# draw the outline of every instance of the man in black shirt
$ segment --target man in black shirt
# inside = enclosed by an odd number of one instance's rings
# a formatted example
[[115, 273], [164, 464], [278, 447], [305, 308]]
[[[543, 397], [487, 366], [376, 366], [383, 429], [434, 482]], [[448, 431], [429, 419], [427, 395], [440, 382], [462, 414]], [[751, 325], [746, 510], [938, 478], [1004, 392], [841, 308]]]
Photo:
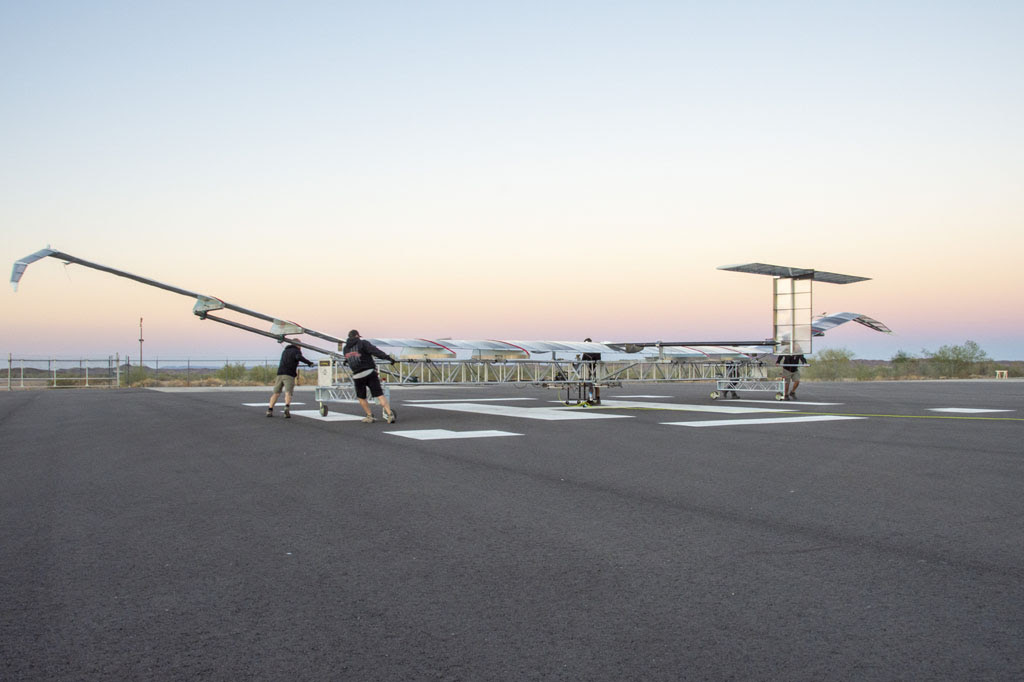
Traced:
[[273, 409], [282, 391], [285, 393], [285, 401], [284, 414], [285, 418], [290, 418], [290, 405], [298, 372], [298, 365], [300, 361], [309, 366], [315, 365], [303, 356], [300, 348], [294, 341], [290, 341], [282, 353], [272, 395], [267, 410], [266, 417], [273, 417]]
[[[603, 355], [599, 352], [583, 352], [580, 357], [582, 363], [583, 374], [588, 390], [588, 402], [596, 405], [600, 405], [600, 387], [595, 385], [597, 363], [601, 361]], [[591, 338], [587, 337], [584, 342], [588, 343], [592, 342]]]
[[343, 349], [346, 363], [351, 371], [357, 398], [366, 415], [362, 422], [371, 424], [375, 421], [367, 397], [367, 390], [382, 405], [384, 418], [387, 423], [396, 423], [396, 414], [383, 391], [378, 374], [374, 357], [390, 361], [392, 365], [398, 362], [396, 358], [386, 353], [362, 338], [357, 330], [353, 329], [349, 333]]
[[776, 365], [781, 365], [783, 371], [784, 385], [784, 400], [796, 400], [797, 398], [795, 391], [800, 382], [799, 368], [801, 364], [808, 364], [806, 359], [803, 354], [796, 354], [792, 355], [783, 355], [778, 357], [776, 361]]

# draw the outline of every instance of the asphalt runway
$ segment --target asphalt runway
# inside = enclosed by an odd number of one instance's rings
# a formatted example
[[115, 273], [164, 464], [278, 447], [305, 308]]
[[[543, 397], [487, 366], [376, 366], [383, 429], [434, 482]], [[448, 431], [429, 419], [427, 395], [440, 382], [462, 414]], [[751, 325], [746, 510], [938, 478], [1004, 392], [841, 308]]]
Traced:
[[709, 400], [709, 384], [653, 385], [605, 391], [603, 407], [565, 409], [551, 390], [511, 387], [394, 390], [399, 423], [360, 424], [356, 405], [332, 404], [327, 419], [319, 418], [311, 391], [298, 391], [293, 419], [263, 417], [268, 390], [53, 390], [0, 393], [0, 639], [2, 680], [978, 680], [1024, 680], [1024, 381], [1003, 381], [803, 384], [799, 402]]

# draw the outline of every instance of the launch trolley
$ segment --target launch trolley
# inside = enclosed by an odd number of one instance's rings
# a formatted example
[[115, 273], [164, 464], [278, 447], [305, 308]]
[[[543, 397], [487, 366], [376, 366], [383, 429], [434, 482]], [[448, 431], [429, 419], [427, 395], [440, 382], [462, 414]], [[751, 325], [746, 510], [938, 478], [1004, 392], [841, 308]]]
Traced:
[[[328, 359], [321, 359], [318, 363], [318, 381], [315, 391], [315, 399], [321, 416], [325, 416], [329, 413], [328, 402], [348, 403], [358, 403], [351, 372], [344, 363], [332, 357]], [[381, 381], [385, 399], [390, 399], [390, 388], [386, 382]], [[375, 403], [376, 398], [368, 398]]]
[[767, 377], [767, 367], [761, 363], [728, 363], [716, 381], [716, 388], [710, 394], [711, 399], [727, 398], [731, 393], [738, 398], [738, 391], [774, 392], [774, 398], [779, 401], [784, 400], [785, 383], [783, 379]]

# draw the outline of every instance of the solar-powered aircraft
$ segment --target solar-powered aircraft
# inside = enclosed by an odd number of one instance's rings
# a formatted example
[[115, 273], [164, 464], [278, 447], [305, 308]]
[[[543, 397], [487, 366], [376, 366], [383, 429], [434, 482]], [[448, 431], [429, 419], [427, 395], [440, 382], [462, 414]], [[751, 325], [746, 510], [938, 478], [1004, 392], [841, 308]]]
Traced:
[[[773, 276], [773, 337], [757, 340], [595, 342], [579, 341], [467, 340], [410, 338], [369, 338], [372, 344], [398, 350], [401, 363], [389, 372], [392, 382], [426, 385], [458, 383], [529, 383], [566, 389], [568, 399], [574, 391], [578, 402], [596, 393], [593, 388], [630, 382], [647, 382], [708, 380], [723, 376], [726, 361], [733, 377], [739, 360], [747, 373], [768, 354], [810, 354], [814, 337], [850, 320], [881, 332], [891, 332], [883, 323], [858, 313], [842, 313], [812, 318], [812, 282], [848, 284], [869, 278], [805, 269], [753, 263], [723, 266], [718, 269]], [[345, 340], [290, 321], [195, 292], [73, 256], [47, 247], [15, 262], [10, 279], [15, 291], [28, 265], [48, 257], [102, 271], [195, 299], [193, 313], [203, 320], [210, 320], [281, 342], [287, 341], [332, 358], [321, 363], [321, 385], [325, 385], [324, 364], [331, 365], [327, 383], [334, 384], [344, 360], [340, 350]], [[336, 344], [336, 349], [326, 349], [295, 338], [304, 335]], [[221, 316], [226, 312], [237, 314], [250, 323]], [[253, 320], [269, 323], [269, 329], [253, 327]], [[611, 363], [606, 355], [631, 359]], [[577, 362], [601, 356], [605, 361]]]

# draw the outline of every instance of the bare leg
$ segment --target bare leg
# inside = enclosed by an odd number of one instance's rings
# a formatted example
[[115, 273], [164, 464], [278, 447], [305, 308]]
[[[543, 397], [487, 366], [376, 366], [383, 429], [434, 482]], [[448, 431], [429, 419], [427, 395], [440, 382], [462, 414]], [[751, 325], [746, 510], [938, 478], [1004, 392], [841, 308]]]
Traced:
[[360, 405], [363, 409], [367, 417], [372, 417], [372, 412], [371, 408], [367, 399], [363, 398], [359, 398], [358, 401]]
[[385, 415], [391, 415], [391, 409], [387, 397], [383, 395], [377, 397], [377, 399], [380, 403], [384, 409]]

